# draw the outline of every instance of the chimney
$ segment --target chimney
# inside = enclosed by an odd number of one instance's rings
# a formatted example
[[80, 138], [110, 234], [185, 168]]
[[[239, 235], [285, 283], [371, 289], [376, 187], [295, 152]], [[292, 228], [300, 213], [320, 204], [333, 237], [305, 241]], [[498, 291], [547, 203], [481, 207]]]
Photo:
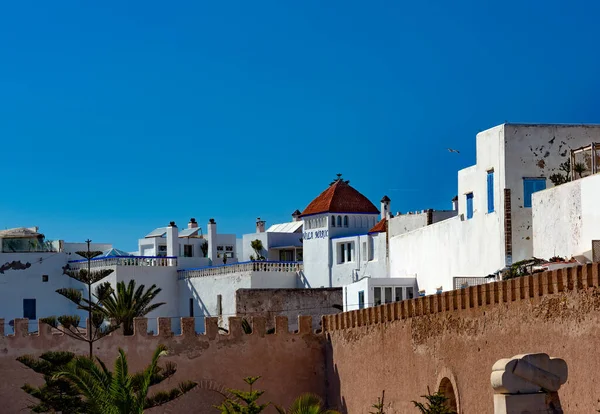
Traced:
[[215, 263], [217, 258], [217, 229], [215, 220], [211, 217], [208, 224], [208, 232], [207, 236], [208, 240], [208, 257], [211, 261], [211, 265]]
[[195, 218], [190, 218], [190, 220], [188, 224], [188, 229], [197, 228], [198, 228], [198, 224]]
[[452, 209], [453, 211], [457, 211], [458, 209], [458, 196], [455, 196], [452, 200]]
[[380, 212], [381, 216], [381, 219], [389, 219], [390, 217], [390, 202], [391, 202], [390, 198], [386, 195], [381, 199], [381, 208]]
[[256, 232], [259, 233], [264, 233], [265, 231], [265, 221], [260, 219], [260, 217], [258, 217], [256, 223]]
[[295, 210], [292, 214], [292, 215], [293, 222], [297, 222], [301, 220], [300, 218], [301, 212], [299, 210]]
[[166, 232], [167, 246], [167, 256], [172, 257], [177, 257], [179, 252], [178, 229], [174, 221], [171, 221], [168, 227]]

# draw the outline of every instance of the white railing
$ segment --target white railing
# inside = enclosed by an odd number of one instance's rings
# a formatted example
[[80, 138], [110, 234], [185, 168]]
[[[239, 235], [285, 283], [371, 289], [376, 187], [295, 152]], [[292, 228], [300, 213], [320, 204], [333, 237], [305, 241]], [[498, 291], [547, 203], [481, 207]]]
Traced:
[[[172, 266], [177, 267], [177, 257], [147, 256], [113, 256], [111, 257], [95, 258], [90, 261], [90, 267], [94, 269], [112, 266], [148, 266], [155, 267]], [[87, 269], [88, 264], [86, 259], [83, 260], [69, 261], [69, 267], [74, 270], [83, 269]]]
[[178, 271], [178, 279], [180, 280], [190, 278], [225, 275], [243, 272], [261, 271], [266, 272], [297, 272], [303, 270], [302, 262], [290, 262], [268, 261], [256, 261], [252, 262], [244, 262], [232, 264], [193, 269], [184, 269]]

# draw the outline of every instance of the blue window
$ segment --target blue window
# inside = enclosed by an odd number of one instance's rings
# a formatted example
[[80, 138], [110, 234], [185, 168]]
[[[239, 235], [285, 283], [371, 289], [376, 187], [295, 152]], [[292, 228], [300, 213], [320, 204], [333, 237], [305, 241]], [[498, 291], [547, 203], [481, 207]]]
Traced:
[[532, 207], [532, 194], [538, 191], [546, 190], [546, 178], [523, 178], [524, 198], [524, 207], [528, 208]]
[[473, 193], [468, 193], [466, 196], [467, 217], [467, 219], [471, 219], [473, 216]]
[[494, 212], [494, 171], [492, 170], [487, 172], [487, 187], [488, 207], [488, 213], [490, 213]]
[[331, 219], [332, 227], [335, 227], [336, 225], [336, 221], [335, 216], [331, 216]]
[[342, 216], [337, 216], [337, 227], [342, 227]]
[[28, 318], [30, 320], [36, 320], [36, 299], [23, 299], [23, 316], [24, 318]]
[[359, 309], [363, 309], [364, 307], [364, 291], [359, 291], [358, 294], [358, 303]]

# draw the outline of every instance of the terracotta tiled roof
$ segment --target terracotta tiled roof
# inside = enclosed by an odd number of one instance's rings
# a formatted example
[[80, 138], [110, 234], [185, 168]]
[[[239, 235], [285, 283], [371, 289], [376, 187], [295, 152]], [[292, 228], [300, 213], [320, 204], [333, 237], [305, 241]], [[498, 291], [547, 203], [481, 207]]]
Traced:
[[379, 214], [379, 210], [362, 194], [342, 180], [338, 180], [333, 183], [307, 206], [302, 213], [302, 216], [328, 212], [345, 213]]
[[378, 233], [387, 232], [388, 224], [387, 218], [383, 218], [385, 219], [380, 220], [375, 226], [370, 229], [368, 233]]

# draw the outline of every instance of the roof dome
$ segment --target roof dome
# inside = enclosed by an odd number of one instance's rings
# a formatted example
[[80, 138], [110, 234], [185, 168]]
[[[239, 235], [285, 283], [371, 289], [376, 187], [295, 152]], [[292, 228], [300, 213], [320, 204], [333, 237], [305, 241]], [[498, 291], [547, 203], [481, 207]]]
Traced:
[[324, 191], [307, 206], [302, 213], [302, 216], [306, 216], [316, 214], [329, 212], [342, 213], [380, 214], [380, 212], [369, 199], [348, 184], [348, 182], [338, 178]]

